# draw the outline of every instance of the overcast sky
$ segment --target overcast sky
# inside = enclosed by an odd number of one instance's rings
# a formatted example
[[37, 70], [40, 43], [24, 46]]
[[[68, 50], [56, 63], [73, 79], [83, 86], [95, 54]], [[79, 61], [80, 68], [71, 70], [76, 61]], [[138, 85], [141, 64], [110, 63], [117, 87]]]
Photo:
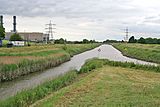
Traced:
[[128, 27], [130, 32], [129, 34], [130, 36], [134, 35], [137, 39], [141, 36], [146, 37], [156, 37], [160, 38], [160, 0], [0, 0], [0, 14], [4, 16], [4, 25], [7, 31], [12, 30], [12, 16], [15, 15], [17, 16], [17, 30], [21, 32], [25, 31], [26, 32], [45, 32], [45, 26], [51, 19], [56, 25], [56, 31], [55, 38], [65, 38], [68, 40], [82, 40], [83, 38], [100, 40], [113, 39], [121, 40], [124, 39], [125, 33], [125, 28]]

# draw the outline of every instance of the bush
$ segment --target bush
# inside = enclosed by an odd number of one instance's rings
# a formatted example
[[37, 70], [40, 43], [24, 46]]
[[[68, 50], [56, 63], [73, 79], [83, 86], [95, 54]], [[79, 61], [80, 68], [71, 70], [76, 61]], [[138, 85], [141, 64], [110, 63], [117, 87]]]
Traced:
[[21, 36], [19, 34], [16, 33], [12, 35], [11, 34], [10, 41], [22, 41], [23, 40]]
[[86, 73], [92, 71], [94, 69], [99, 68], [106, 64], [106, 61], [102, 59], [101, 60], [97, 59], [88, 59], [90, 60], [86, 61], [87, 62], [83, 65], [78, 73]]

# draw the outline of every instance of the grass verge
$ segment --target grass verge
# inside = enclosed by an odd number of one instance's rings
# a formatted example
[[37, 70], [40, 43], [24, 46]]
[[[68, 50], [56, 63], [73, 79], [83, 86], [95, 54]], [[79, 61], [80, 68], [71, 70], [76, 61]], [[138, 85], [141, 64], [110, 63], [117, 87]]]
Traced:
[[121, 51], [123, 55], [130, 57], [135, 58], [142, 60], [148, 61], [151, 62], [159, 63], [160, 65], [160, 45], [156, 44], [131, 44], [121, 43], [120, 43], [113, 44], [114, 47]]
[[17, 95], [6, 100], [2, 101], [0, 101], [0, 107], [22, 107], [26, 106], [26, 107], [31, 104], [38, 100], [39, 100], [44, 97], [50, 93], [59, 89], [66, 86], [74, 81], [77, 76], [77, 73], [75, 71], [71, 71], [62, 76], [59, 76], [59, 77], [55, 79], [45, 83], [33, 89], [27, 90], [17, 94]]
[[[103, 59], [91, 59], [86, 62], [79, 72], [75, 71], [68, 72], [68, 73], [53, 80], [47, 82], [33, 89], [27, 90], [28, 91], [23, 91], [12, 97], [0, 102], [1, 107], [23, 107], [28, 106], [39, 100], [45, 97], [48, 98], [34, 106], [42, 106], [46, 107], [51, 106], [75, 106], [77, 105], [82, 106], [87, 106], [110, 105], [114, 105], [130, 106], [128, 105], [134, 106], [138, 106], [142, 104], [147, 104], [157, 106], [155, 105], [160, 104], [158, 95], [159, 91], [156, 92], [160, 86], [159, 80], [160, 74], [155, 72], [160, 72], [159, 67], [156, 67], [136, 65], [132, 63], [128, 63], [116, 62]], [[144, 84], [145, 82], [148, 88], [152, 84], [147, 82], [151, 82], [155, 81], [159, 82], [154, 84], [151, 88], [153, 87], [155, 88], [150, 90], [144, 88], [141, 91], [141, 85], [145, 86]], [[135, 85], [131, 86], [132, 82], [136, 84], [136, 88], [134, 92], [130, 91]], [[66, 86], [74, 82], [74, 84], [70, 86], [66, 87], [65, 86]], [[46, 96], [50, 94], [53, 93], [50, 97], [46, 97]], [[91, 71], [95, 71], [97, 72], [89, 73]], [[153, 99], [149, 97], [152, 94]], [[144, 80], [142, 83], [140, 79]], [[140, 91], [136, 93], [137, 89]], [[88, 74], [85, 77], [84, 74]], [[150, 103], [153, 101], [154, 99], [154, 103]], [[151, 72], [145, 72], [148, 71], [153, 71]], [[109, 90], [106, 92], [107, 88]], [[105, 93], [107, 95], [104, 97]], [[148, 95], [149, 92], [149, 96]]]
[[[79, 76], [82, 76], [83, 73], [87, 73], [87, 75], [75, 82], [71, 85], [63, 88], [51, 94], [47, 97], [41, 100], [35, 104], [30, 107], [36, 106], [34, 107], [64, 107], [62, 106], [69, 107], [77, 107], [81, 106], [84, 107], [88, 106], [93, 107], [147, 107], [159, 107], [160, 105], [160, 89], [159, 91], [160, 85], [160, 73], [154, 72], [147, 72], [143, 67], [139, 70], [138, 66], [136, 69], [131, 69], [134, 67], [128, 66], [133, 64], [127, 63], [128, 65], [124, 66], [126, 63], [121, 64], [116, 62], [112, 62], [112, 64], [106, 63], [109, 60], [92, 59], [94, 60], [88, 60], [84, 66], [82, 68], [80, 74], [79, 72]], [[156, 71], [153, 69], [146, 69], [149, 71]], [[88, 73], [90, 72], [89, 71], [95, 71], [93, 72]]]

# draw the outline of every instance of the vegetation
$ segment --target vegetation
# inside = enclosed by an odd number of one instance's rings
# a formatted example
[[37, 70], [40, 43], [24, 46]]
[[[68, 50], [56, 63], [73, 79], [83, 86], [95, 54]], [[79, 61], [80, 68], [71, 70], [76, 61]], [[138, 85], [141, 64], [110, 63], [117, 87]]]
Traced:
[[7, 40], [2, 40], [2, 43], [0, 47], [6, 47], [8, 42], [10, 41]]
[[137, 41], [134, 37], [133, 35], [129, 40], [129, 43], [136, 43]]
[[75, 46], [71, 45], [64, 45], [62, 48], [68, 53], [72, 56], [85, 51], [95, 48], [95, 47], [101, 45], [99, 44], [84, 44], [82, 47], [82, 44], [76, 44]]
[[147, 61], [158, 63], [160, 63], [160, 45], [156, 44], [158, 45], [154, 44], [124, 44], [120, 43], [122, 44], [114, 44], [112, 45], [123, 53], [123, 55], [124, 55], [135, 58]]
[[10, 41], [22, 41], [23, 40], [21, 36], [19, 34], [15, 33], [12, 35], [11, 34]]
[[104, 65], [108, 65], [118, 67], [130, 68], [134, 69], [138, 69], [148, 71], [159, 72], [160, 74], [160, 66], [155, 66], [149, 65], [151, 66], [147, 65], [136, 64], [129, 62], [124, 62], [112, 61], [105, 59], [95, 59], [97, 58], [86, 61], [86, 63], [84, 64], [79, 72], [80, 73], [86, 73], [92, 71], [94, 69], [103, 67]]
[[47, 82], [33, 89], [27, 90], [17, 94], [17, 95], [6, 100], [2, 101], [0, 101], [0, 106], [3, 107], [22, 107], [26, 106], [26, 107], [31, 104], [38, 100], [39, 100], [44, 97], [50, 93], [59, 89], [65, 86], [66, 86], [74, 81], [77, 75], [75, 71], [73, 71], [66, 73], [66, 74], [55, 79]]
[[95, 59], [89, 59], [89, 61], [88, 59], [84, 65], [83, 65], [78, 73], [80, 74], [83, 73], [87, 73], [93, 70], [94, 69], [100, 68], [107, 64], [107, 62], [110, 63], [110, 61], [109, 60], [105, 60], [101, 59], [103, 60]]
[[66, 39], [60, 38], [61, 39], [56, 39], [55, 42], [55, 44], [85, 44], [96, 43], [100, 43], [94, 40], [83, 39], [82, 41], [67, 41]]
[[112, 40], [106, 39], [108, 40], [103, 41], [103, 43], [108, 43], [106, 44], [115, 43], [123, 43], [125, 41], [121, 40], [123, 41]]
[[[141, 37], [140, 39], [135, 39], [134, 35], [133, 37], [132, 35], [129, 39], [128, 43], [135, 43], [148, 44], [160, 44], [160, 38], [145, 38]], [[115, 43], [124, 43], [123, 39], [122, 41], [112, 40], [106, 39], [108, 40], [103, 41], [103, 43], [108, 43], [106, 44]]]
[[62, 38], [58, 39], [53, 42], [56, 44], [63, 44], [67, 43], [67, 40], [65, 40]]
[[[145, 40], [142, 36], [139, 40], [137, 40], [138, 43], [145, 44]], [[134, 43], [136, 43], [135, 41]]]
[[128, 42], [131, 43], [135, 43], [148, 44], [160, 44], [160, 39], [154, 38], [146, 38], [146, 39], [142, 37], [141, 38], [136, 40], [133, 35], [132, 38], [131, 36]]
[[[160, 94], [159, 87], [160, 89], [160, 75], [159, 73], [151, 72], [147, 72], [144, 70], [139, 70], [139, 68], [144, 69], [146, 68], [144, 67], [142, 68], [138, 65], [134, 65], [134, 67], [132, 63], [126, 63], [110, 61], [106, 60], [95, 59], [91, 60], [88, 60], [84, 66], [82, 67], [81, 72], [79, 76], [80, 79], [76, 82], [71, 85], [61, 89], [53, 93], [41, 100], [32, 105], [32, 106], [41, 107], [51, 107], [55, 106], [57, 107], [68, 106], [66, 107], [75, 106], [91, 106], [95, 107], [100, 106], [106, 107], [121, 106], [127, 106], [125, 107], [132, 106], [142, 106], [149, 107], [151, 106], [158, 107], [160, 104], [159, 98]], [[150, 70], [148, 71], [154, 71], [151, 66]], [[93, 71], [95, 72], [88, 73], [88, 71]], [[82, 74], [87, 72], [87, 75]], [[117, 66], [118, 67], [113, 67], [113, 66]], [[130, 69], [130, 68], [134, 68], [135, 69]], [[94, 70], [91, 69], [96, 69]]]
[[3, 40], [5, 37], [5, 28], [4, 27], [0, 25], [0, 40]]
[[0, 81], [7, 81], [12, 80], [20, 76], [25, 75], [26, 75], [33, 72], [42, 71], [49, 68], [56, 66], [66, 61], [70, 60], [70, 56], [83, 52], [87, 50], [95, 48], [98, 44], [78, 44], [74, 45], [53, 45], [35, 46], [19, 48], [18, 47], [12, 48], [1, 48], [0, 51], [1, 51], [0, 56]]
[[70, 58], [70, 56], [66, 54], [66, 55], [61, 56], [57, 57], [52, 57], [48, 58], [50, 57], [44, 59], [34, 60], [24, 60], [21, 62], [17, 64], [9, 64], [3, 65], [0, 69], [1, 70], [0, 75], [1, 73], [0, 77], [0, 81], [5, 81], [12, 80], [20, 76], [25, 75], [26, 75], [33, 72], [42, 71], [46, 69], [48, 69], [52, 67], [56, 66], [64, 62], [69, 60]]
[[[113, 104], [120, 105], [120, 104], [128, 106], [129, 105], [134, 105], [138, 106], [142, 104], [146, 104], [157, 106], [155, 105], [160, 104], [159, 100], [159, 80], [160, 74], [155, 72], [160, 72], [160, 67], [151, 66], [147, 66], [137, 65], [132, 63], [128, 63], [116, 62], [103, 59], [91, 59], [86, 62], [79, 72], [75, 71], [68, 72], [68, 73], [53, 80], [51, 80], [33, 89], [23, 91], [15, 96], [9, 98], [0, 102], [1, 107], [11, 107], [9, 106], [23, 107], [28, 106], [36, 102], [35, 104], [31, 106], [42, 106], [46, 107], [53, 106], [73, 106], [77, 105], [82, 106], [88, 106], [91, 104], [95, 106], [104, 104], [109, 106], [113, 106]], [[152, 71], [154, 72], [147, 72], [144, 70]], [[91, 71], [96, 71], [92, 73], [88, 73]], [[74, 85], [67, 86], [72, 83]], [[39, 99], [41, 101], [35, 102]], [[100, 67], [102, 69], [96, 69]], [[134, 69], [128, 69], [132, 67]], [[40, 99], [44, 98], [44, 100], [41, 100]], [[152, 97], [149, 96], [152, 94]], [[117, 67], [110, 67], [115, 66]]]
[[0, 47], [3, 46], [3, 42], [2, 41], [5, 37], [5, 27], [4, 29], [3, 25], [4, 24], [0, 25]]

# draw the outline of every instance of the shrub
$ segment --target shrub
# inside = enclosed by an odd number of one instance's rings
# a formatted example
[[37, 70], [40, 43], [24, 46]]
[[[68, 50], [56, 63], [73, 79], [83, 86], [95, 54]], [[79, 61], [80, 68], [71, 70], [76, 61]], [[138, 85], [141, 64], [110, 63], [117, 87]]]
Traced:
[[102, 59], [101, 60], [97, 59], [89, 59], [89, 61], [88, 59], [84, 65], [83, 65], [78, 73], [86, 73], [94, 69], [102, 67], [104, 64], [105, 66], [106, 61]]
[[19, 34], [16, 33], [12, 35], [11, 34], [10, 41], [22, 41], [23, 40], [21, 36]]

